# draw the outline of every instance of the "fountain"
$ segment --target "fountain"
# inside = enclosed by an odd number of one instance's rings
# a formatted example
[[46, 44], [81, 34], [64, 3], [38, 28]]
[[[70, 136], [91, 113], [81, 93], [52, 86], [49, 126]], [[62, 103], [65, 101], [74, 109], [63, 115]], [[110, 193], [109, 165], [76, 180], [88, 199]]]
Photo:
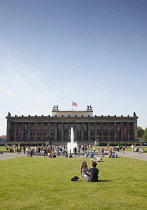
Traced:
[[70, 136], [71, 142], [68, 142], [67, 145], [68, 154], [74, 153], [74, 148], [76, 147], [78, 151], [77, 141], [76, 143], [74, 140], [74, 130], [72, 126], [71, 128], [71, 135]]

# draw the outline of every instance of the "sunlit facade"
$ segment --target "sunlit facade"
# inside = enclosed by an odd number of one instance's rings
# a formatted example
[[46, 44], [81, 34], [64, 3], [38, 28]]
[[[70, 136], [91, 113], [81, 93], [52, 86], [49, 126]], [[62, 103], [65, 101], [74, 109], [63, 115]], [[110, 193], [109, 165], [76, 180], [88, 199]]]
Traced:
[[135, 113], [131, 116], [110, 116], [106, 116], [100, 115], [102, 116], [93, 115], [93, 109], [91, 106], [87, 106], [87, 109], [84, 111], [77, 111], [73, 110], [69, 111], [63, 111], [58, 109], [58, 106], [54, 106], [52, 110], [52, 116], [36, 116], [38, 115], [32, 116], [11, 116], [11, 113], [8, 113], [7, 120], [7, 142], [32, 142], [45, 143], [50, 140], [53, 143], [67, 142], [70, 141], [70, 131], [72, 126], [74, 129], [74, 137], [75, 141], [80, 142], [94, 142], [98, 135], [100, 142], [130, 142], [137, 141], [137, 120], [138, 118]]

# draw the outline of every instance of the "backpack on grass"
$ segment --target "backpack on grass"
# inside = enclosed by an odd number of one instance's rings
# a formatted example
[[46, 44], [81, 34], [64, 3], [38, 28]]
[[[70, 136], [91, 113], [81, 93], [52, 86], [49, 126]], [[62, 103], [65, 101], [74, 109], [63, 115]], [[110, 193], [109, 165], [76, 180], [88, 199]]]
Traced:
[[78, 179], [80, 178], [78, 176], [74, 176], [71, 180], [72, 181], [82, 181]]

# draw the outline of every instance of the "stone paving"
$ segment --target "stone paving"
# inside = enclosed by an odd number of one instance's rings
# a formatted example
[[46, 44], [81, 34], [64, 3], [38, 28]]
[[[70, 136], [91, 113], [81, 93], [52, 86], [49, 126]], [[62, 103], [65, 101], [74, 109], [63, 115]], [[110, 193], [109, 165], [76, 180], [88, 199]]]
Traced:
[[118, 158], [119, 156], [123, 156], [131, 158], [143, 160], [147, 161], [147, 153], [132, 152], [127, 151], [124, 152], [126, 153], [116, 152], [118, 154]]
[[[117, 152], [115, 153], [117, 153], [119, 158], [119, 156], [123, 156], [131, 158], [143, 160], [147, 161], [147, 153], [141, 153], [143, 154], [136, 152], [130, 152], [126, 151], [125, 153]], [[19, 153], [15, 153], [5, 152], [2, 154], [0, 154], [0, 160], [4, 160], [14, 158], [25, 156], [26, 156], [26, 155], [22, 153], [21, 154]]]
[[0, 160], [4, 160], [14, 158], [25, 156], [25, 154], [21, 153], [22, 154], [18, 153], [15, 153], [5, 152], [2, 154], [0, 154]]

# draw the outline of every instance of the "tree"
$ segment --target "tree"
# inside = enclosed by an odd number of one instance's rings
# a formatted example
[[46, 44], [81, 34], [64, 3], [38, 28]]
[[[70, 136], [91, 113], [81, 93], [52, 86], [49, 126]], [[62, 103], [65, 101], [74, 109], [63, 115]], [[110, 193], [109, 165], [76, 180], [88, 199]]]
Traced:
[[144, 141], [147, 141], [147, 127], [144, 131], [144, 135], [142, 136]]
[[143, 134], [144, 136], [144, 131], [142, 127], [138, 126], [137, 127], [138, 138], [142, 138]]

